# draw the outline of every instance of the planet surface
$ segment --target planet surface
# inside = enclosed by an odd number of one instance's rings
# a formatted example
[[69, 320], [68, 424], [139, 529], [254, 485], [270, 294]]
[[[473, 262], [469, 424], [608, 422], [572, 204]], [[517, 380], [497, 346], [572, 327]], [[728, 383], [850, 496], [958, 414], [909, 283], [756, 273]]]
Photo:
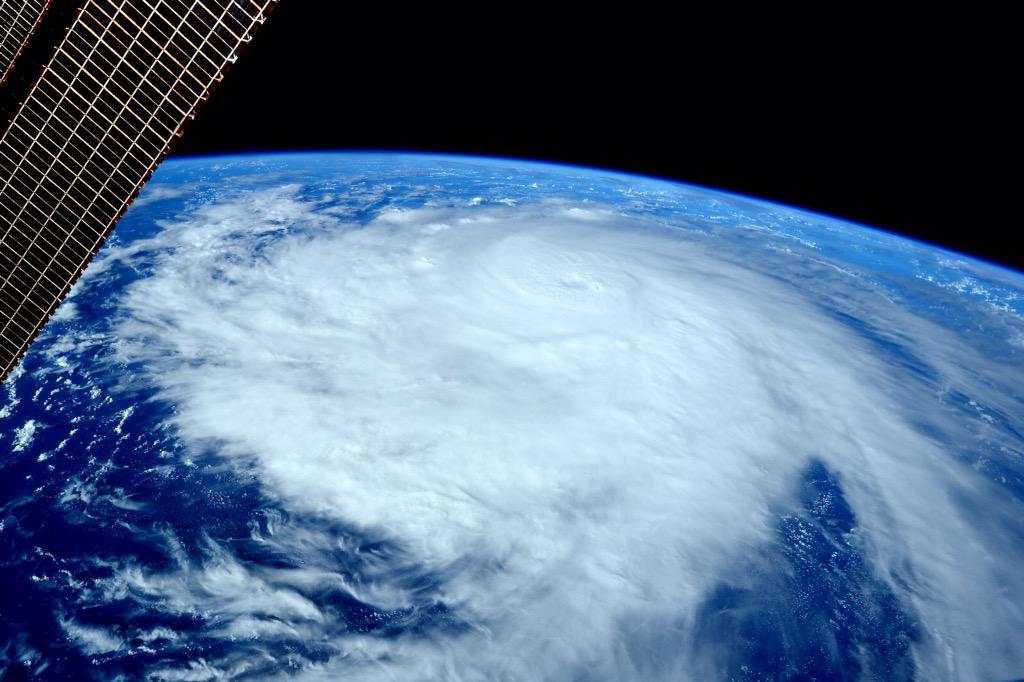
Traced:
[[1024, 675], [1024, 275], [939, 248], [797, 209], [661, 180], [509, 160], [333, 153], [183, 159], [164, 163], [13, 375], [0, 388], [0, 678], [6, 680], [1009, 680]]

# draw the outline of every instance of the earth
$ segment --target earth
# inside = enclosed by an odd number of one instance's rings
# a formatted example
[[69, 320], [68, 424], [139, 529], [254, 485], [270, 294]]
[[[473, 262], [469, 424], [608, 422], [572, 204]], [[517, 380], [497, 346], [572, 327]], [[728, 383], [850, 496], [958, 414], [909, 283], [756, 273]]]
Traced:
[[14, 374], [0, 389], [0, 679], [105, 680], [1003, 680], [1024, 677], [1024, 275], [933, 246], [785, 206], [660, 180], [509, 160], [332, 153], [183, 159], [165, 162]]

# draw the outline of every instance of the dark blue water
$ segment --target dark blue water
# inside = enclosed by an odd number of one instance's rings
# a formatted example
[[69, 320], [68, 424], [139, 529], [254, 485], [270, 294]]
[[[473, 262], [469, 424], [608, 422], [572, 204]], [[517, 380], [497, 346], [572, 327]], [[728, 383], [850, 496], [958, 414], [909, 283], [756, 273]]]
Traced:
[[921, 635], [919, 624], [907, 605], [901, 603], [886, 583], [879, 580], [860, 546], [855, 517], [835, 476], [817, 459], [808, 465], [799, 484], [799, 510], [779, 516], [775, 543], [750, 560], [744, 559], [744, 579], [719, 583], [700, 607], [694, 645], [697, 656], [710, 654], [722, 679], [739, 680], [907, 680], [914, 679], [915, 670], [910, 647]]

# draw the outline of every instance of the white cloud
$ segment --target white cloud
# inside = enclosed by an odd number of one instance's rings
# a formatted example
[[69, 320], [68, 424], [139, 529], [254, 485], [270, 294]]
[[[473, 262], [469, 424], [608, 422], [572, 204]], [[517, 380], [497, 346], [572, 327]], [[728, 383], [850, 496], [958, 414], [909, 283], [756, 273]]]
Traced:
[[29, 447], [33, 441], [36, 433], [40, 426], [38, 422], [30, 418], [20, 427], [14, 430], [14, 438], [13, 451], [18, 452], [23, 451]]
[[[1021, 579], [1004, 572], [1023, 557], [1015, 544], [978, 526], [964, 511], [964, 499], [991, 499], [990, 484], [918, 432], [905, 418], [904, 383], [853, 334], [807, 302], [805, 295], [683, 236], [600, 206], [476, 207], [390, 211], [363, 229], [315, 215], [285, 188], [209, 206], [132, 250], [189, 248], [189, 258], [165, 258], [123, 297], [117, 360], [143, 363], [161, 398], [175, 404], [174, 424], [187, 442], [239, 457], [288, 508], [337, 519], [400, 544], [417, 565], [443, 577], [441, 597], [472, 629], [443, 641], [375, 640], [353, 636], [340, 645], [346, 656], [310, 674], [383, 675], [412, 679], [556, 679], [575, 669], [628, 678], [639, 670], [617, 641], [636, 623], [674, 623], [684, 637], [702, 595], [744, 555], [772, 539], [777, 505], [785, 504], [800, 468], [814, 455], [840, 473], [882, 579], [897, 569], [918, 582], [893, 588], [921, 614], [929, 633], [916, 652], [925, 677], [1012, 677], [1024, 663], [1020, 651], [993, 650], [1024, 625], [1021, 611], [1005, 595], [1023, 595]], [[186, 610], [202, 594], [216, 611], [237, 616], [226, 631], [271, 636], [325, 618], [312, 601], [261, 581], [224, 553], [185, 583], [137, 575], [134, 589], [170, 595]], [[299, 223], [316, 228], [271, 241], [258, 239]], [[398, 608], [407, 597], [399, 591], [382, 596]], [[257, 619], [263, 612], [280, 612], [280, 624]], [[666, 675], [686, 674], [688, 663], [681, 659]]]
[[92, 655], [113, 652], [124, 648], [124, 642], [117, 634], [108, 629], [83, 625], [67, 618], [60, 618], [59, 622], [67, 637], [77, 645], [85, 654]]

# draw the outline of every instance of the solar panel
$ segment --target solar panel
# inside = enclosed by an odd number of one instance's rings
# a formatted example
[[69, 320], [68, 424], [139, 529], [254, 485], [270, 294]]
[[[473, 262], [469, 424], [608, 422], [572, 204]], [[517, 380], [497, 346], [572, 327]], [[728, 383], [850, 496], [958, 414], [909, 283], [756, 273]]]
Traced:
[[50, 4], [50, 0], [0, 0], [0, 83], [4, 82], [15, 62], [44, 13]]
[[83, 4], [65, 36], [0, 139], [0, 382], [8, 375], [96, 253], [188, 121], [265, 18], [274, 0], [89, 0]]

